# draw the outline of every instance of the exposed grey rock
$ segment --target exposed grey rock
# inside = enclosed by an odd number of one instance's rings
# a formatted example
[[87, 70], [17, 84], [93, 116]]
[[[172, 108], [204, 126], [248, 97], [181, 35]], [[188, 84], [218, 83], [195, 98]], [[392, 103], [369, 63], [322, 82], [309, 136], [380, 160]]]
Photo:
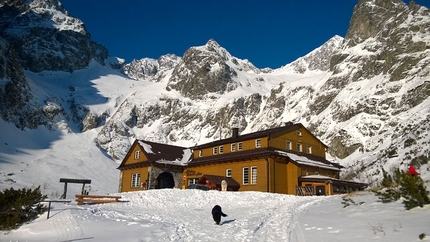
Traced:
[[98, 127], [101, 121], [101, 118], [95, 114], [91, 112], [88, 112], [88, 113], [82, 122], [83, 127], [82, 132], [84, 132], [91, 129]]
[[[10, 43], [16, 51], [22, 68], [36, 72], [47, 70], [52, 70], [71, 71], [87, 67], [91, 60], [95, 60], [103, 64], [108, 55], [107, 51], [103, 46], [92, 41], [83, 24], [81, 21], [70, 17], [68, 14], [57, 0], [42, 1], [38, 0], [33, 1], [17, 0], [15, 1], [0, 1], [0, 18], [0, 35]], [[59, 29], [54, 26], [60, 26]]]

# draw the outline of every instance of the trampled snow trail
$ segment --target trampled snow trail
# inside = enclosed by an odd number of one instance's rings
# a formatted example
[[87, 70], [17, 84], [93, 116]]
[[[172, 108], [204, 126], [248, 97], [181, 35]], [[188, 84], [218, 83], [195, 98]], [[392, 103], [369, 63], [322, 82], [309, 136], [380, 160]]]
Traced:
[[[97, 216], [101, 219], [107, 219], [131, 226], [139, 226], [142, 231], [139, 241], [148, 241], [157, 238], [161, 241], [278, 241], [290, 241], [290, 234], [299, 216], [305, 211], [307, 207], [324, 199], [324, 197], [300, 197], [275, 194], [264, 194], [252, 192], [224, 192], [210, 191], [165, 189], [161, 191], [146, 191], [122, 194], [125, 202], [118, 204], [113, 204], [82, 206], [91, 211], [91, 216]], [[223, 218], [221, 226], [215, 226], [211, 216], [211, 209], [216, 203], [220, 205], [228, 216]], [[81, 213], [89, 214], [84, 210], [75, 210]]]
[[[227, 192], [192, 190], [164, 189], [125, 193], [121, 193], [122, 202], [118, 203], [78, 205], [74, 202], [67, 204], [54, 204], [50, 219], [46, 220], [46, 215], [42, 216], [33, 222], [7, 234], [6, 241], [73, 241], [77, 240], [96, 241], [131, 241], [156, 241], [194, 241], [287, 241], [296, 242], [293, 231], [298, 219], [312, 204], [319, 203], [328, 197], [303, 197], [257, 192]], [[212, 206], [219, 204], [228, 217], [223, 217], [221, 226], [215, 225], [211, 215]]]

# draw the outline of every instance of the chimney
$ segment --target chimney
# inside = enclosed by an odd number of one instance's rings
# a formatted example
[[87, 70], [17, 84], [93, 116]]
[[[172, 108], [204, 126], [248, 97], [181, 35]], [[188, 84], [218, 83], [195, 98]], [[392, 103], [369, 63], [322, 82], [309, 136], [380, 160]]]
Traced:
[[289, 121], [285, 123], [285, 126], [288, 126], [293, 125], [293, 122]]
[[239, 135], [239, 128], [232, 128], [232, 138], [237, 138]]

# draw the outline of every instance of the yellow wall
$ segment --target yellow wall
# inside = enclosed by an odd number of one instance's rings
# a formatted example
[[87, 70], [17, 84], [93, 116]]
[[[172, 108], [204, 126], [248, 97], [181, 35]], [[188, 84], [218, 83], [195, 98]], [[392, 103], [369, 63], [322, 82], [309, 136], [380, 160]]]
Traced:
[[298, 167], [294, 164], [290, 162], [287, 165], [288, 175], [286, 181], [287, 179], [287, 194], [296, 194], [296, 187], [298, 184], [298, 178], [300, 173], [300, 168]]
[[[239, 191], [267, 191], [267, 162], [263, 159], [254, 159], [240, 162], [232, 162], [212, 164], [197, 167], [185, 168], [183, 175], [186, 176], [186, 180], [193, 178], [201, 178], [204, 174], [222, 176], [226, 176], [226, 169], [232, 169], [232, 178], [237, 181], [240, 185]], [[243, 185], [243, 167], [249, 167], [249, 180], [248, 185]], [[257, 184], [251, 184], [251, 167], [257, 166]], [[185, 184], [186, 187], [189, 184]]]
[[144, 181], [148, 179], [148, 167], [139, 167], [141, 168], [136, 168], [132, 169], [124, 170], [121, 171], [122, 175], [121, 188], [120, 192], [138, 191], [143, 189], [139, 186], [140, 187], [131, 187], [132, 182], [132, 174], [139, 173], [140, 173], [140, 183], [146, 182]]
[[286, 164], [282, 162], [277, 162], [272, 159], [274, 166], [274, 170], [272, 174], [275, 174], [272, 178], [274, 182], [274, 188], [272, 191], [276, 193], [287, 194], [288, 192], [288, 182], [286, 178], [288, 177], [287, 170], [287, 164]]
[[307, 146], [310, 145], [311, 147], [311, 154], [325, 158], [325, 146], [306, 129], [303, 128], [298, 130], [300, 130], [301, 136], [297, 135], [297, 130], [277, 136], [272, 136], [269, 142], [269, 146], [277, 149], [286, 150], [286, 146], [287, 140], [291, 142], [291, 151], [297, 151], [297, 143], [302, 143], [302, 152], [307, 154]]
[[[132, 149], [128, 156], [126, 156], [126, 165], [128, 164], [139, 163], [137, 162], [147, 161], [147, 159], [137, 142], [136, 143], [135, 142], [131, 148]], [[140, 151], [140, 157], [137, 159], [135, 159], [135, 155], [136, 151]]]
[[[253, 139], [249, 140], [241, 141], [242, 145], [242, 149], [241, 151], [254, 149], [256, 148], [255, 143], [256, 143], [256, 139]], [[219, 150], [220, 146], [223, 146], [223, 153], [221, 154], [225, 154], [232, 153], [231, 148], [231, 143], [226, 143], [228, 144], [214, 146], [218, 148], [218, 153], [215, 155], [220, 155]], [[203, 155], [199, 157], [205, 157], [214, 155], [213, 152], [213, 147], [211, 147], [207, 148], [201, 149]], [[260, 137], [261, 147], [259, 148], [263, 148], [268, 147], [268, 138], [266, 137], [262, 137], [261, 139]], [[193, 150], [193, 152], [194, 158], [198, 158], [199, 156], [200, 149], [195, 149], [197, 150]], [[235, 142], [235, 151], [232, 152], [238, 152], [238, 143], [241, 143], [239, 142]]]

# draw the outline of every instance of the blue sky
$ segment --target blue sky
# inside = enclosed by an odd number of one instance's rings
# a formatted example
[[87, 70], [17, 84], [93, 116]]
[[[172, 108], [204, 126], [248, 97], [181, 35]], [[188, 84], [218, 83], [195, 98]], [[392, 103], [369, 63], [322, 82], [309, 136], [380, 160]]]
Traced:
[[128, 62], [146, 57], [157, 58], [165, 54], [175, 54], [181, 57], [189, 47], [204, 45], [211, 37], [233, 55], [241, 59], [247, 59], [260, 68], [268, 67], [277, 68], [289, 63], [318, 47], [335, 35], [345, 36], [353, 10], [357, 0], [325, 1], [257, 0], [107, 0], [100, 1], [90, 0], [60, 0], [71, 16], [81, 19], [90, 33], [93, 40], [104, 45], [109, 51], [109, 55], [123, 58]]

